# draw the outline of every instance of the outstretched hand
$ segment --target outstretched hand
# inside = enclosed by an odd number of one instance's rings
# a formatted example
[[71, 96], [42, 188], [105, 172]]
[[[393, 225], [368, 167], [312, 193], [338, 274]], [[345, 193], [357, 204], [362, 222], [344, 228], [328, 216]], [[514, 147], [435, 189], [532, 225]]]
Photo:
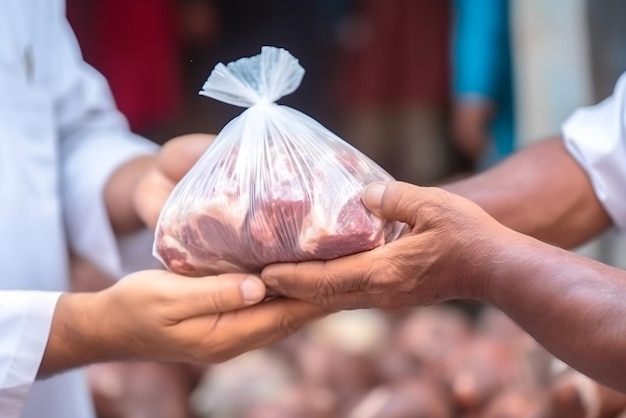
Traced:
[[399, 182], [373, 183], [363, 192], [363, 203], [374, 213], [384, 219], [406, 223], [411, 229], [396, 241], [369, 251], [333, 260], [270, 265], [263, 270], [262, 277], [267, 286], [283, 295], [336, 309], [377, 308], [390, 312], [399, 311], [417, 305], [427, 305], [451, 299], [480, 297], [489, 279], [488, 268], [482, 267], [489, 264], [491, 250], [499, 238], [513, 232], [498, 223], [472, 202], [438, 188], [425, 188]]
[[106, 290], [96, 293], [72, 293], [62, 295], [56, 308], [49, 340], [40, 370], [40, 376], [91, 363], [131, 359], [194, 363], [212, 363], [224, 361], [247, 351], [279, 341], [308, 323], [329, 313], [328, 309], [301, 301], [285, 299], [262, 303], [266, 295], [266, 289], [259, 277], [242, 274], [229, 274], [200, 278], [188, 278], [165, 271], [141, 271], [128, 276]]

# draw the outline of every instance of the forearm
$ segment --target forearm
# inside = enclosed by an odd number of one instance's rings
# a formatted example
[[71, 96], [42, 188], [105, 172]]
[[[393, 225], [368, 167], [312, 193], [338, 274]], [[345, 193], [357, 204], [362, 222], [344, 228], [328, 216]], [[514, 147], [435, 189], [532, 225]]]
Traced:
[[568, 248], [572, 248], [585, 242], [607, 229], [612, 224], [606, 212], [597, 199], [587, 175], [566, 150], [561, 139], [555, 138], [530, 147], [518, 153], [492, 169], [467, 179], [443, 186], [447, 190], [472, 200], [500, 222], [513, 229], [551, 243]]
[[111, 176], [106, 185], [104, 193], [105, 201], [110, 221], [114, 231], [119, 234], [130, 233], [142, 227], [143, 223], [135, 208], [134, 201], [134, 192], [142, 176], [151, 168], [156, 158], [152, 156], [142, 156], [133, 159], [119, 167]]
[[57, 304], [54, 314], [48, 341], [38, 373], [38, 378], [44, 378], [56, 373], [93, 363], [115, 360], [114, 353], [104, 347], [104, 343], [110, 344], [105, 335], [108, 331], [104, 325], [103, 318], [94, 312], [103, 312], [97, 308], [99, 297], [98, 293], [66, 293], [61, 296]]
[[626, 272], [591, 260], [520, 234], [516, 234], [513, 238], [507, 240], [493, 256], [491, 265], [494, 270], [489, 282], [487, 300], [503, 311], [521, 326], [541, 344], [555, 355], [583, 373], [599, 381], [622, 391], [626, 390], [626, 306], [623, 296], [626, 292]]

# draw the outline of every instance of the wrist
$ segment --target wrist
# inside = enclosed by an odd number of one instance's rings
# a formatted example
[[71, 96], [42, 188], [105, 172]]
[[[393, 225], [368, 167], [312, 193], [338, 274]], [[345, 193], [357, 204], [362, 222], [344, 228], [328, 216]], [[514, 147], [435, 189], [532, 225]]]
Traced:
[[38, 375], [44, 376], [96, 362], [105, 361], [105, 357], [100, 349], [98, 323], [102, 312], [98, 312], [97, 293], [64, 293], [59, 298], [54, 313], [48, 340]]
[[493, 252], [489, 263], [484, 270], [485, 282], [480, 299], [501, 309], [507, 309], [511, 306], [517, 304], [523, 294], [530, 292], [529, 286], [541, 263], [538, 254], [543, 254], [546, 250], [538, 249], [537, 246], [549, 246], [531, 237], [511, 230], [510, 234], [500, 241]]
[[478, 300], [492, 304], [497, 304], [500, 295], [508, 290], [510, 286], [510, 276], [518, 273], [514, 270], [519, 269], [518, 261], [523, 257], [525, 236], [505, 227], [502, 227], [487, 234], [475, 234], [472, 238], [475, 251], [465, 258], [466, 263], [460, 267], [461, 282], [458, 288], [463, 289], [462, 298]]

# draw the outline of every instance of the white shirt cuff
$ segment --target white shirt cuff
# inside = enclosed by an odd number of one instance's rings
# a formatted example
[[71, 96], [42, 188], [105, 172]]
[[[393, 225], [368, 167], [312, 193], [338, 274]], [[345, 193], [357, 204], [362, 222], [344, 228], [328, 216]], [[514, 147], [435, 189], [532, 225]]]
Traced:
[[49, 335], [55, 308], [61, 292], [13, 291], [0, 291], [0, 409], [4, 418], [18, 418], [24, 406], [30, 389], [36, 378], [45, 350]]

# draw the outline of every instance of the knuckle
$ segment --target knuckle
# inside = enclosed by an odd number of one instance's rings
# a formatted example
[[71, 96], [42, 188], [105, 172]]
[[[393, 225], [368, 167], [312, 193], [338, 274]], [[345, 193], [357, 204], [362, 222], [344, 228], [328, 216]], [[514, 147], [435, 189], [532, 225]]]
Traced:
[[389, 276], [393, 276], [397, 261], [395, 258], [385, 255], [363, 272], [361, 281], [365, 289], [374, 292], [381, 289], [389, 279]]
[[405, 267], [402, 262], [402, 258], [390, 254], [385, 256], [376, 263], [361, 276], [361, 283], [362, 287], [373, 299], [383, 301], [379, 305], [389, 302], [393, 304], [395, 294], [410, 285], [410, 280], [408, 280]]
[[328, 307], [330, 306], [329, 297], [328, 295], [324, 295], [319, 293], [313, 293], [309, 298], [310, 302], [314, 304], [319, 306]]
[[338, 284], [335, 279], [327, 274], [324, 274], [315, 279], [314, 284], [315, 296], [329, 296], [337, 294], [339, 292], [339, 288]]
[[372, 268], [367, 268], [359, 274], [355, 280], [356, 288], [358, 290], [366, 290], [372, 287], [374, 277]]

